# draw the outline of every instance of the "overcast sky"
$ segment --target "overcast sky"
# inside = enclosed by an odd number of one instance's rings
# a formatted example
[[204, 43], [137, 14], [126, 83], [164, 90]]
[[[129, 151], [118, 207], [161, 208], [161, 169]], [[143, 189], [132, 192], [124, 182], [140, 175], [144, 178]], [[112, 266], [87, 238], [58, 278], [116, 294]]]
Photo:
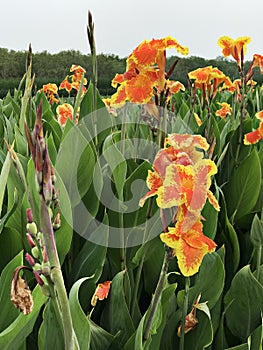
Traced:
[[[43, 1], [35, 0], [0, 0], [1, 6], [0, 35], [0, 47], [17, 50], [27, 50], [30, 42], [34, 53], [46, 50], [52, 54], [64, 50], [78, 50], [85, 54], [90, 52], [87, 40], [86, 30], [88, 9], [92, 12], [95, 24], [95, 33], [97, 52], [108, 54], [112, 53], [123, 57], [128, 56], [133, 49], [144, 39], [161, 38], [169, 35], [177, 39], [179, 43], [189, 48], [189, 56], [198, 56], [206, 58], [214, 58], [222, 54], [217, 42], [220, 36], [226, 35], [235, 39], [241, 36], [250, 36], [252, 40], [247, 49], [246, 59], [251, 59], [254, 53], [263, 54], [263, 29], [262, 22], [263, 0], [151, 0], [47, 0]], [[172, 48], [167, 54], [176, 54]]]

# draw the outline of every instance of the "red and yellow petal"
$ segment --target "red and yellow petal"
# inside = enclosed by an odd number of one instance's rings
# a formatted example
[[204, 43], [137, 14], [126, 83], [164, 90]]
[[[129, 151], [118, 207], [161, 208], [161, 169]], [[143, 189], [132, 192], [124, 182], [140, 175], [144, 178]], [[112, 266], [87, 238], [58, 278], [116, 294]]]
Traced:
[[222, 118], [226, 118], [226, 117], [229, 113], [231, 116], [232, 111], [232, 107], [227, 103], [225, 102], [221, 102], [223, 103], [218, 102], [218, 103], [221, 107], [220, 109], [215, 112], [215, 115], [220, 117]]
[[262, 121], [263, 121], [263, 110], [260, 111], [255, 114], [256, 118]]
[[223, 49], [222, 52], [225, 57], [231, 55], [231, 49], [233, 45], [234, 40], [231, 38], [227, 36], [222, 36], [218, 41], [218, 45]]
[[191, 276], [198, 272], [204, 256], [208, 253], [214, 252], [216, 248], [216, 244], [202, 233], [202, 222], [196, 222], [193, 226], [187, 233], [181, 234], [178, 227], [173, 228], [169, 228], [168, 233], [162, 233], [160, 236], [161, 240], [168, 246], [174, 249], [174, 253], [178, 260], [178, 265], [180, 270], [184, 276]]
[[174, 206], [178, 206], [182, 204], [192, 197], [192, 193], [194, 184], [194, 174], [192, 166], [186, 166], [179, 164], [171, 164], [167, 167], [165, 177], [163, 184], [163, 186], [158, 189], [157, 196], [157, 205], [162, 208], [170, 208]]
[[207, 192], [207, 196], [209, 203], [216, 209], [214, 210], [220, 211], [220, 207], [216, 198], [213, 193], [209, 190]]
[[244, 144], [247, 145], [254, 144], [258, 142], [259, 140], [263, 139], [263, 122], [261, 122], [259, 126], [256, 130], [249, 133], [245, 134], [244, 139]]
[[95, 304], [96, 306], [97, 300], [103, 300], [106, 298], [107, 298], [110, 288], [111, 284], [111, 281], [107, 281], [99, 284], [98, 285], [93, 295], [91, 300], [91, 304], [94, 308]]
[[158, 189], [162, 186], [163, 182], [162, 178], [160, 176], [157, 172], [149, 170], [148, 173], [148, 175], [146, 181], [147, 185], [150, 190], [150, 191], [145, 194], [140, 200], [139, 202], [139, 206], [143, 206], [146, 200], [147, 199], [157, 194]]

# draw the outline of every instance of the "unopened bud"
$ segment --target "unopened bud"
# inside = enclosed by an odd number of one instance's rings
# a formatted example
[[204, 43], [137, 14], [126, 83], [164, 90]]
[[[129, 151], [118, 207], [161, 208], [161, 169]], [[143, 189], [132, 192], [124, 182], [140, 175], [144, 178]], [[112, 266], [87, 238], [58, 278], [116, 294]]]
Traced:
[[33, 216], [31, 208], [27, 208], [26, 213], [27, 222], [30, 223], [34, 222], [33, 221]]
[[38, 232], [37, 236], [37, 240], [41, 248], [43, 246], [44, 242], [43, 233], [42, 232]]
[[29, 244], [31, 248], [35, 247], [35, 243], [31, 235], [32, 234], [26, 233], [28, 244]]
[[25, 258], [30, 265], [33, 266], [35, 265], [35, 260], [34, 259], [30, 254], [26, 253], [25, 256]]
[[57, 215], [56, 215], [54, 220], [53, 225], [54, 230], [56, 230], [60, 228], [61, 226], [60, 211], [58, 211]]
[[50, 270], [51, 272], [50, 265], [49, 263], [44, 263], [42, 266], [42, 274], [46, 277], [50, 275]]
[[32, 234], [30, 235], [35, 236], [37, 233], [37, 227], [35, 223], [36, 222], [30, 222], [32, 223], [27, 223], [26, 228], [29, 234]]
[[35, 271], [33, 272], [36, 280], [39, 285], [42, 286], [44, 285], [44, 282], [40, 276], [40, 275], [39, 271]]
[[43, 258], [43, 262], [46, 263], [49, 261], [47, 251], [45, 246], [43, 246], [42, 253]]
[[39, 257], [39, 250], [37, 246], [36, 246], [32, 248], [31, 251], [32, 254], [34, 258], [38, 259]]

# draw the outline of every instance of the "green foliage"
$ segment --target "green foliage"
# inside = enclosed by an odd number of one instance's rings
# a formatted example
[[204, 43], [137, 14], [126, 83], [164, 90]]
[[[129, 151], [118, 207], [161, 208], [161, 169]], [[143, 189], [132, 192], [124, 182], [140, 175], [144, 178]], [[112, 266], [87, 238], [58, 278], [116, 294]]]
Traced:
[[[65, 51], [55, 55], [46, 52], [33, 54], [33, 71], [37, 77], [25, 107], [23, 97], [24, 81], [16, 88], [24, 71], [19, 65], [24, 65], [25, 54], [0, 49], [0, 79], [4, 81], [0, 106], [0, 272], [0, 348], [8, 350], [19, 349], [32, 349], [37, 345], [39, 349], [64, 349], [64, 322], [57, 297], [60, 291], [55, 289], [56, 283], [49, 273], [41, 274], [45, 287], [37, 285], [29, 259], [23, 260], [25, 253], [34, 255], [27, 239], [27, 209], [31, 207], [38, 231], [43, 230], [43, 213], [39, 194], [45, 179], [39, 184], [35, 165], [31, 155], [25, 131], [21, 126], [24, 116], [31, 133], [36, 119], [36, 108], [41, 102], [44, 137], [52, 166], [57, 202], [52, 198], [48, 215], [51, 225], [57, 214], [59, 218], [54, 236], [63, 275], [63, 283], [71, 317], [75, 348], [84, 349], [167, 350], [178, 349], [181, 342], [177, 329], [182, 325], [182, 312], [185, 308], [188, 315], [194, 312], [198, 322], [184, 336], [184, 348], [194, 350], [248, 349], [257, 350], [262, 347], [263, 275], [262, 247], [263, 211], [262, 182], [263, 148], [261, 143], [249, 146], [243, 144], [244, 135], [259, 126], [254, 114], [263, 109], [262, 89], [257, 87], [245, 96], [245, 118], [240, 120], [241, 107], [235, 96], [225, 92], [218, 92], [208, 107], [203, 103], [201, 91], [196, 91], [196, 105], [191, 105], [191, 93], [186, 90], [171, 97], [175, 108], [167, 114], [167, 133], [186, 133], [201, 134], [207, 138], [211, 146], [205, 155], [217, 163], [218, 171], [213, 177], [211, 189], [220, 204], [219, 212], [207, 201], [202, 212], [204, 234], [217, 244], [216, 251], [204, 257], [198, 273], [191, 277], [186, 306], [185, 279], [181, 274], [175, 257], [169, 256], [166, 271], [162, 265], [166, 251], [158, 235], [165, 229], [155, 200], [148, 200], [141, 209], [138, 202], [147, 191], [145, 181], [159, 147], [156, 129], [161, 125], [157, 119], [147, 114], [142, 106], [128, 104], [118, 111], [117, 117], [109, 115], [101, 96], [113, 93], [110, 83], [116, 72], [124, 72], [125, 60], [113, 55], [98, 55], [98, 86], [95, 109], [91, 82], [83, 96], [60, 96], [59, 104], [66, 101], [74, 107], [78, 117], [78, 124], [69, 120], [62, 127], [57, 119], [56, 104], [50, 105], [44, 93], [37, 92], [43, 83], [54, 82], [58, 84], [67, 75], [71, 64], [79, 64], [87, 69], [87, 77], [91, 76], [91, 57], [75, 51]], [[24, 275], [33, 293], [34, 305], [32, 313], [24, 316], [10, 302], [10, 287], [14, 269], [24, 265]], [[171, 77], [181, 81], [187, 85], [186, 76], [190, 70], [209, 65], [216, 66], [232, 78], [236, 78], [238, 73], [233, 63], [225, 59], [208, 60], [194, 57], [180, 60]], [[234, 110], [225, 120], [215, 115], [218, 103], [227, 100]], [[97, 286], [111, 280], [107, 298], [98, 298], [96, 305], [92, 302]], [[33, 265], [35, 272], [51, 269], [57, 271], [57, 266]], [[167, 226], [174, 222], [173, 214], [167, 210]], [[198, 113], [203, 125], [198, 126], [193, 113]], [[158, 295], [156, 287], [162, 276], [163, 285]], [[8, 81], [14, 85], [7, 85], [11, 92], [7, 93], [4, 86]], [[40, 249], [40, 233], [35, 248]], [[167, 60], [169, 65], [177, 58], [171, 57]], [[21, 107], [26, 111], [21, 118]], [[255, 77], [262, 78], [256, 70]]]

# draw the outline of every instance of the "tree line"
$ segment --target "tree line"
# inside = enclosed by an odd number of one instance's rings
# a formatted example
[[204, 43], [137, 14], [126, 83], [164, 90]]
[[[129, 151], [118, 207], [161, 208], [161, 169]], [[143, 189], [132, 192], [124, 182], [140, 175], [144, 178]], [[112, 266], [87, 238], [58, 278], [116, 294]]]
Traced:
[[[39, 89], [45, 84], [50, 83], [55, 83], [59, 86], [60, 82], [69, 74], [69, 70], [72, 64], [80, 65], [86, 69], [86, 75], [88, 79], [91, 75], [92, 67], [92, 63], [91, 56], [74, 50], [68, 50], [53, 54], [46, 51], [33, 53], [33, 72], [35, 75], [35, 90]], [[205, 59], [201, 57], [193, 56], [180, 58], [176, 56], [171, 56], [167, 58], [167, 68], [171, 67], [174, 61], [178, 59], [177, 65], [170, 78], [181, 82], [187, 86], [187, 73], [200, 67], [211, 65], [221, 70], [233, 80], [239, 77], [235, 62], [220, 56], [214, 59]], [[17, 88], [26, 70], [26, 61], [27, 51], [21, 51], [9, 50], [5, 48], [0, 48], [0, 98], [4, 97], [8, 91], [13, 92], [14, 88]], [[111, 54], [97, 54], [98, 70], [98, 89], [103, 96], [109, 96], [116, 91], [111, 85], [111, 81], [116, 73], [123, 73], [126, 68], [126, 57], [121, 58], [117, 55]], [[253, 79], [261, 85], [263, 82], [263, 77], [258, 70], [256, 70]], [[250, 63], [248, 60], [245, 64], [245, 68], [249, 67]]]

